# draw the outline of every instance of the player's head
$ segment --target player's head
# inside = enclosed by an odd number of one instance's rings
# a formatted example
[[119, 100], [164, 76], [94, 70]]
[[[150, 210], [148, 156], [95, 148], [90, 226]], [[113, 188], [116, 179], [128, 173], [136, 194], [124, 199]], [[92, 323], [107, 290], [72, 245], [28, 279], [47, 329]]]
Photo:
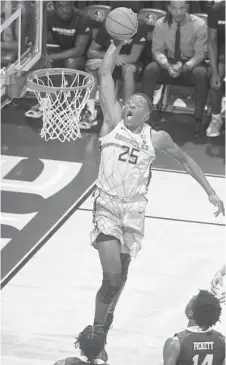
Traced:
[[90, 363], [92, 364], [104, 348], [106, 341], [106, 335], [102, 329], [98, 326], [93, 326], [89, 325], [80, 333], [75, 344], [76, 348], [77, 346], [87, 358]]
[[185, 313], [189, 320], [193, 320], [196, 324], [198, 326], [204, 329], [206, 329], [213, 326], [219, 321], [221, 313], [221, 308], [220, 301], [210, 292], [206, 290], [200, 290], [198, 295], [193, 296], [187, 305], [185, 311]]
[[174, 20], [179, 23], [183, 21], [186, 16], [187, 11], [189, 6], [188, 7], [187, 1], [168, 1], [168, 11], [171, 15]]
[[126, 103], [123, 109], [123, 117], [125, 125], [130, 129], [136, 128], [137, 127], [141, 125], [149, 119], [152, 109], [152, 104], [150, 100], [145, 94], [141, 93], [136, 93], [131, 96]]
[[53, 2], [55, 11], [59, 18], [64, 21], [68, 21], [71, 19], [73, 12], [73, 6], [72, 1], [55, 1]]

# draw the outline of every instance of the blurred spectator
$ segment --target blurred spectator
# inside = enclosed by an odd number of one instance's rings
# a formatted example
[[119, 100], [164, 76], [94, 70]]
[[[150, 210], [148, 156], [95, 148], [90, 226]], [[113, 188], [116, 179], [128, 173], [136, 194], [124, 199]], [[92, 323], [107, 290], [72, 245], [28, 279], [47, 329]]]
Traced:
[[[46, 67], [58, 67], [82, 70], [85, 66], [85, 53], [91, 40], [91, 31], [88, 20], [78, 11], [80, 10], [73, 8], [73, 1], [53, 1], [53, 10], [49, 12], [47, 20], [48, 38], [48, 43], [53, 43], [59, 47], [55, 48], [56, 52], [50, 52], [47, 47]], [[37, 104], [24, 114], [28, 117], [37, 118], [41, 117], [41, 111], [39, 105]]]
[[74, 11], [73, 5], [71, 1], [53, 1], [54, 11], [50, 13], [47, 19], [47, 26], [49, 35], [54, 44], [59, 45], [59, 52], [53, 53], [49, 53], [48, 58], [50, 62], [54, 64], [55, 67], [62, 67], [79, 69], [83, 69], [85, 64], [85, 53], [91, 38], [91, 30], [87, 21], [78, 11]]
[[[145, 45], [147, 33], [146, 26], [142, 24], [138, 27], [138, 31], [134, 38], [129, 41], [122, 49], [117, 61], [114, 76], [119, 74], [122, 79], [123, 83], [123, 101], [125, 102], [135, 91], [135, 81], [137, 73], [141, 67], [139, 60]], [[101, 64], [105, 54], [110, 44], [111, 40], [104, 26], [103, 26], [97, 34], [95, 38], [92, 42], [87, 55], [89, 59], [86, 65], [87, 71], [93, 75], [95, 79], [95, 86], [92, 91], [88, 105], [91, 114], [94, 119], [96, 114], [95, 109], [95, 104], [94, 100], [98, 86], [98, 70]]]
[[214, 4], [210, 10], [208, 16], [208, 44], [209, 58], [211, 66], [211, 80], [212, 102], [212, 118], [209, 126], [206, 132], [208, 137], [216, 137], [220, 135], [222, 123], [221, 110], [221, 90], [223, 82], [225, 75], [225, 0]]
[[194, 85], [195, 89], [195, 136], [199, 138], [201, 131], [203, 114], [207, 96], [208, 88], [208, 71], [205, 65], [205, 61], [207, 54], [207, 27], [204, 21], [196, 16], [188, 13], [188, 6], [186, 1], [168, 1], [168, 12], [166, 17], [160, 19], [156, 22], [153, 34], [152, 53], [155, 60], [146, 67], [143, 77], [143, 90], [152, 100], [157, 82], [164, 84], [178, 84], [188, 86]]

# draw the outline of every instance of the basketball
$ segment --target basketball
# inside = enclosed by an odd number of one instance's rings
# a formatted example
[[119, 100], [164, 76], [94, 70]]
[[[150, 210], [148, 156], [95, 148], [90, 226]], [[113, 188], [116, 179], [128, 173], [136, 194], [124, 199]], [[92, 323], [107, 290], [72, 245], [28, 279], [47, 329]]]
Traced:
[[119, 40], [128, 40], [136, 33], [138, 25], [138, 21], [137, 16], [132, 10], [124, 7], [120, 7], [111, 11], [108, 15], [106, 19], [105, 26], [107, 31], [111, 38]]

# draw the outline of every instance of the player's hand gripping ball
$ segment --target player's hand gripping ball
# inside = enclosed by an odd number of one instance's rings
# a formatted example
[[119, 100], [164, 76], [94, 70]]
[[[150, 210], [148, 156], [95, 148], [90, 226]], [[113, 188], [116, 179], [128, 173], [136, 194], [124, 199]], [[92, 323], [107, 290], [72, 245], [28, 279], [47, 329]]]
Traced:
[[137, 15], [130, 9], [124, 7], [120, 7], [111, 11], [108, 15], [105, 22], [105, 26], [107, 31], [111, 38], [122, 41], [124, 41], [128, 40], [136, 34], [138, 26], [138, 22]]

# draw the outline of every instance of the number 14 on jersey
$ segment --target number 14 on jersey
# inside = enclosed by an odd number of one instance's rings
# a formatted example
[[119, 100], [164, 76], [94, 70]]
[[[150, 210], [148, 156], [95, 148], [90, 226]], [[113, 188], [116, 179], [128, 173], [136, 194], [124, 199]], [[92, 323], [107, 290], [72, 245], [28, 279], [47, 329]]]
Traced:
[[213, 354], [207, 354], [202, 362], [199, 361], [199, 359], [200, 355], [198, 354], [194, 356], [193, 359], [193, 365], [212, 365], [213, 363]]

